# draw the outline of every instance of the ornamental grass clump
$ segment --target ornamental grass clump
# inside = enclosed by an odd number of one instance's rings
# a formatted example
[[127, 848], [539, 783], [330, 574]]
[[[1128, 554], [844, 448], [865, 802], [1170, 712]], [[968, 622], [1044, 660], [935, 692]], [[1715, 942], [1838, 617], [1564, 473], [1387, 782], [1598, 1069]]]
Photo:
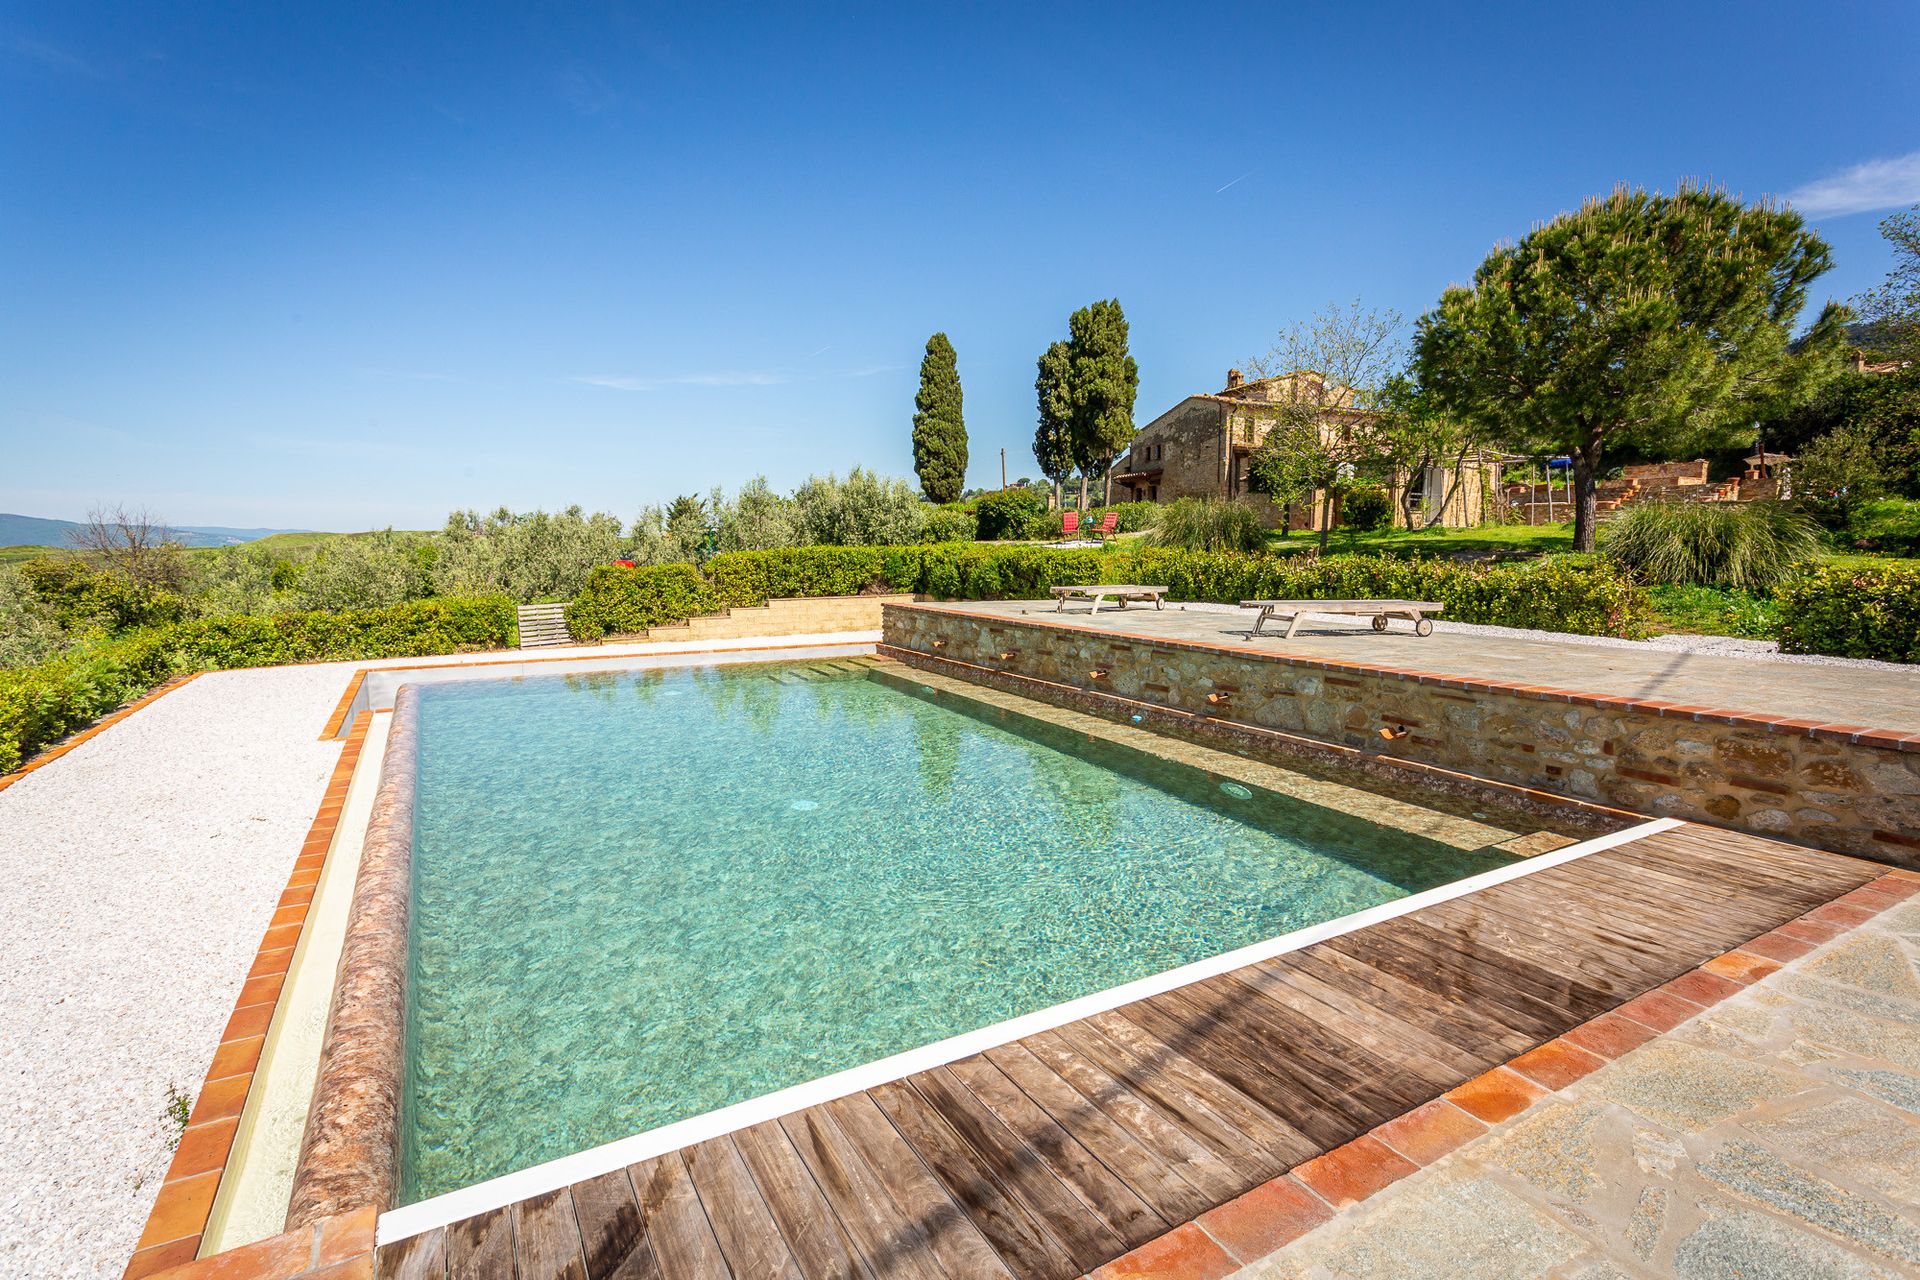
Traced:
[[1255, 552], [1265, 548], [1269, 532], [1255, 511], [1246, 503], [1195, 498], [1181, 498], [1163, 506], [1156, 522], [1146, 535], [1150, 545], [1194, 551], [1226, 551]]
[[1637, 503], [1610, 518], [1600, 531], [1603, 554], [1634, 571], [1643, 581], [1656, 584], [1689, 585], [1769, 593], [1790, 577], [1796, 564], [1811, 559], [1821, 549], [1817, 528], [1809, 518], [1775, 502], [1727, 503], [1670, 501]]

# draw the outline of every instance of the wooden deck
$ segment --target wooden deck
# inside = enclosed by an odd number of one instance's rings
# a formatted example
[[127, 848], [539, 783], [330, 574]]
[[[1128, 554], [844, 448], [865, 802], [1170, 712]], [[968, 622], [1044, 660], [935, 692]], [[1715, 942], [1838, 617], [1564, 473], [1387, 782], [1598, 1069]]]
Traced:
[[868, 1277], [1077, 1277], [1182, 1222], [1876, 876], [1873, 864], [1693, 825], [1668, 831], [692, 1147], [389, 1245], [379, 1251], [379, 1276], [555, 1280]]

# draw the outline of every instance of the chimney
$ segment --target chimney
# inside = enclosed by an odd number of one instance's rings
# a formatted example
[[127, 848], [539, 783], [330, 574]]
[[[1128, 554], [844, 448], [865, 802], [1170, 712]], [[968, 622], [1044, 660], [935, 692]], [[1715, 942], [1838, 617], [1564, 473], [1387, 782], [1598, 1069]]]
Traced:
[[1226, 390], [1232, 390], [1240, 387], [1245, 383], [1240, 369], [1233, 368], [1228, 371], [1226, 385]]

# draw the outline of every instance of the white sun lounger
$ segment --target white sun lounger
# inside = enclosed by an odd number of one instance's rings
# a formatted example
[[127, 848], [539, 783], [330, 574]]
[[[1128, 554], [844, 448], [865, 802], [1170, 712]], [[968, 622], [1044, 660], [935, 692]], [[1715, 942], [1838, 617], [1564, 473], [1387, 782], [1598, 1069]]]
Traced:
[[1165, 586], [1127, 585], [1057, 586], [1049, 589], [1057, 600], [1056, 612], [1063, 611], [1069, 599], [1090, 599], [1092, 603], [1091, 613], [1097, 613], [1103, 601], [1111, 599], [1118, 600], [1120, 609], [1125, 609], [1130, 601], [1151, 599], [1157, 611], [1163, 608], [1163, 596], [1170, 589]]
[[1413, 621], [1415, 634], [1423, 637], [1432, 633], [1433, 625], [1428, 615], [1441, 613], [1444, 607], [1442, 603], [1393, 599], [1366, 600], [1245, 600], [1240, 606], [1261, 610], [1251, 634], [1256, 637], [1262, 635], [1265, 622], [1270, 618], [1282, 618], [1288, 622], [1283, 638], [1293, 637], [1302, 617], [1309, 613], [1363, 616], [1371, 616], [1373, 630], [1386, 631], [1390, 618], [1405, 618]]

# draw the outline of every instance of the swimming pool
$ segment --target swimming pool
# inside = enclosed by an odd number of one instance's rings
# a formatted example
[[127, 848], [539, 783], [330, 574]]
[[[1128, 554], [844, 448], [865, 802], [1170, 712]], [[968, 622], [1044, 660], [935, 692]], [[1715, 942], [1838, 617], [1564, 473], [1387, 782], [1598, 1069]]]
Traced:
[[400, 1195], [404, 1204], [1109, 987], [1509, 862], [1048, 728], [998, 716], [862, 662], [823, 661], [450, 683], [420, 689]]

